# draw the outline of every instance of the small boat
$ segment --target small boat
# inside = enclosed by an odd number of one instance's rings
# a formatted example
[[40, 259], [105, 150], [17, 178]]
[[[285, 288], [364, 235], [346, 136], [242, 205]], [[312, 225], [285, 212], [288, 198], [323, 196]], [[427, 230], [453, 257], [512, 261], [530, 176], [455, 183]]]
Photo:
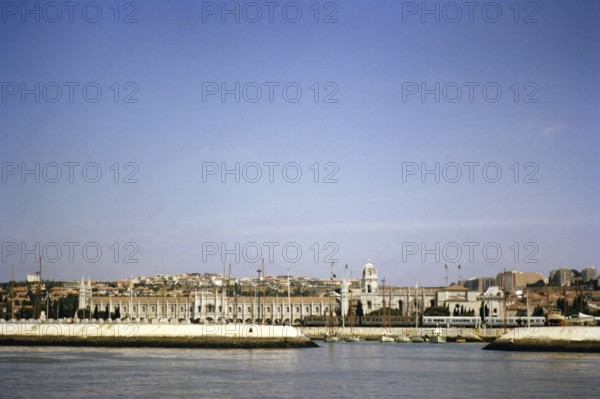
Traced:
[[407, 336], [403, 334], [399, 334], [395, 339], [396, 342], [401, 343], [407, 343], [412, 342], [410, 337]]
[[324, 339], [326, 343], [327, 342], [339, 342], [339, 337], [336, 335], [334, 335], [326, 334]]
[[385, 343], [391, 342], [395, 342], [394, 338], [384, 333], [385, 334], [382, 334], [380, 338], [380, 342]]
[[446, 337], [442, 334], [442, 330], [438, 327], [436, 327], [433, 331], [433, 335], [429, 338], [429, 342], [432, 343], [446, 343]]
[[383, 313], [383, 332], [380, 338], [380, 342], [384, 343], [395, 342], [394, 338], [390, 336], [391, 331], [387, 314], [385, 296], [385, 278], [382, 279]]
[[360, 342], [361, 340], [358, 336], [354, 335], [350, 335], [349, 337], [344, 340], [347, 342]]
[[419, 336], [415, 335], [410, 338], [412, 343], [421, 343], [425, 342], [425, 339], [421, 336]]
[[462, 338], [457, 338], [456, 341], [456, 343], [461, 344], [462, 344], [466, 343], [466, 339]]

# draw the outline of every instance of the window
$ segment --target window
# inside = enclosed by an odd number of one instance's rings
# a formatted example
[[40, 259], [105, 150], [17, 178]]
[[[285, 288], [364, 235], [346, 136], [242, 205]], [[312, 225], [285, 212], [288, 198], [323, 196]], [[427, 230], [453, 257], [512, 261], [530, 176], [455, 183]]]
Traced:
[[288, 305], [286, 312], [289, 313], [290, 312], [290, 308]]
[[249, 305], [247, 311], [250, 312], [252, 311], [252, 309]]

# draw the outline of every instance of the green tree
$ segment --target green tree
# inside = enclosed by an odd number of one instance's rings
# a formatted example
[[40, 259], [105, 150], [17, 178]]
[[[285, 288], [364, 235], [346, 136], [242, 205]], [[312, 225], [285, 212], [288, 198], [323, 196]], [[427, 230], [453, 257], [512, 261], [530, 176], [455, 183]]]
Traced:
[[434, 306], [427, 308], [424, 312], [424, 316], [449, 316], [450, 314], [449, 310], [447, 307], [439, 306]]
[[93, 314], [93, 318], [97, 320], [99, 318], [98, 305], [95, 305], [94, 311]]
[[544, 310], [542, 306], [538, 305], [536, 305], [532, 313], [532, 316], [535, 317], [539, 317], [544, 316]]
[[544, 281], [542, 280], [538, 280], [537, 282], [528, 284], [527, 285], [526, 287], [544, 287], [545, 285]]
[[356, 316], [360, 317], [364, 316], [364, 312], [362, 302], [359, 300], [357, 304], [356, 311]]
[[575, 298], [572, 305], [571, 312], [574, 314], [579, 312], [583, 313], [588, 314], [590, 310], [588, 306], [588, 303], [586, 297], [582, 294], [578, 294]]

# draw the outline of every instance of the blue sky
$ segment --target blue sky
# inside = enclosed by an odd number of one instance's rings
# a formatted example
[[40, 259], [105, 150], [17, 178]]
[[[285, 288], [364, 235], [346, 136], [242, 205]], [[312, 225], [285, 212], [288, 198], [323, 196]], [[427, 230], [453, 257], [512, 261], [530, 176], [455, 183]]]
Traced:
[[[77, 8], [71, 24], [66, 9], [55, 24], [53, 10], [40, 3], [40, 23], [30, 14], [3, 9], [0, 31], [2, 98], [0, 105], [0, 154], [5, 178], [0, 184], [0, 237], [3, 244], [1, 280], [8, 280], [13, 262], [18, 277], [35, 271], [35, 255], [11, 254], [13, 242], [30, 249], [58, 242], [64, 251], [57, 262], [45, 262], [45, 277], [57, 279], [117, 279], [140, 274], [222, 271], [221, 254], [206, 255], [206, 243], [224, 243], [230, 249], [252, 243], [278, 242], [273, 262], [266, 265], [268, 274], [327, 276], [330, 268], [324, 257], [335, 247], [338, 276], [346, 263], [355, 276], [369, 257], [392, 284], [443, 284], [445, 262], [454, 281], [461, 263], [463, 277], [495, 275], [504, 268], [546, 272], [552, 268], [598, 266], [597, 242], [600, 236], [599, 188], [599, 25], [600, 8], [595, 1], [521, 3], [517, 22], [510, 1], [476, 8], [470, 23], [467, 8], [455, 24], [445, 2], [440, 3], [440, 23], [431, 15], [406, 15], [409, 2], [321, 2], [317, 24], [311, 2], [281, 2], [270, 24], [265, 6], [261, 21], [251, 24], [249, 2], [239, 2], [239, 24], [234, 15], [206, 14], [223, 3], [182, 1], [173, 3], [146, 1], [130, 6], [121, 1], [117, 21], [110, 2], [97, 2], [103, 12], [97, 23], [89, 23]], [[203, 183], [203, 165], [210, 162], [229, 167], [262, 164], [263, 179], [256, 183], [209, 175]], [[462, 166], [463, 177], [455, 184], [418, 174], [403, 177], [403, 163], [451, 171], [452, 161]], [[237, 81], [248, 89], [236, 103], [234, 94], [203, 96], [203, 88], [214, 83], [233, 89]], [[257, 266], [245, 254], [237, 264], [231, 254], [225, 258], [237, 276], [253, 276]], [[280, 167], [295, 162], [303, 172], [297, 184], [284, 181]], [[95, 162], [103, 172], [97, 184], [82, 178], [82, 165]], [[94, 264], [81, 254], [85, 243], [97, 243], [103, 254]], [[498, 183], [487, 182], [480, 172], [486, 163], [502, 170]], [[283, 256], [280, 249], [291, 242], [303, 250], [297, 263]], [[480, 249], [489, 242], [502, 249], [502, 257], [493, 263]], [[406, 253], [413, 243], [439, 249], [439, 256]], [[281, 87], [293, 85], [303, 90], [298, 102], [286, 101]], [[407, 87], [433, 88], [440, 83], [439, 95], [407, 95]], [[486, 86], [503, 90], [496, 102], [487, 101], [481, 89]], [[30, 174], [21, 182], [22, 166], [33, 168], [40, 163], [40, 183]], [[46, 181], [50, 173], [54, 162], [61, 165], [62, 178], [56, 183]], [[128, 242], [135, 243], [137, 263], [124, 263]], [[287, 6], [289, 20], [298, 5], [303, 13], [297, 23], [286, 22], [281, 10]], [[265, 162], [279, 162], [273, 184], [267, 180]], [[464, 163], [479, 162], [472, 183], [467, 179]], [[79, 162], [71, 183], [64, 162]], [[79, 242], [71, 263], [64, 242]], [[22, 96], [22, 85], [33, 92], [39, 81], [39, 103], [31, 93]], [[263, 88], [261, 100], [250, 103], [256, 85]], [[441, 250], [451, 248], [459, 242], [462, 257]], [[466, 242], [477, 243], [473, 259], [469, 259]], [[324, 177], [335, 169], [336, 183], [323, 183]], [[132, 171], [138, 183], [123, 184], [123, 178]], [[273, 82], [274, 98], [270, 103], [265, 82]], [[461, 87], [462, 99], [451, 103], [455, 87]], [[55, 99], [53, 82], [63, 89], [60, 101]], [[497, 6], [503, 11], [497, 22], [490, 22]], [[96, 86], [103, 90], [97, 102], [85, 101], [94, 97]], [[320, 171], [318, 184], [313, 181], [315, 161]], [[472, 103], [465, 82], [474, 86]], [[129, 13], [138, 23], [122, 23]], [[65, 81], [74, 87], [72, 103]], [[538, 183], [524, 183], [529, 172]], [[323, 23], [327, 14], [338, 23]], [[115, 161], [121, 173], [114, 179]], [[515, 184], [515, 162], [520, 172]], [[315, 263], [315, 241], [320, 250]], [[34, 11], [37, 2], [25, 2]], [[49, 250], [47, 260], [58, 258]]]

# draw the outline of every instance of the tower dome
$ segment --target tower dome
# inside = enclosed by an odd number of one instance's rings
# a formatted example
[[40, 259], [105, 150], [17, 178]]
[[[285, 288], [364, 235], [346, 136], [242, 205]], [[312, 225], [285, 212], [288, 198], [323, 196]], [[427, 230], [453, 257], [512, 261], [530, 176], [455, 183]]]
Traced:
[[373, 264], [370, 259], [369, 259], [363, 267], [362, 271], [361, 286], [361, 293], [376, 293], [378, 285], [378, 276], [376, 267]]

